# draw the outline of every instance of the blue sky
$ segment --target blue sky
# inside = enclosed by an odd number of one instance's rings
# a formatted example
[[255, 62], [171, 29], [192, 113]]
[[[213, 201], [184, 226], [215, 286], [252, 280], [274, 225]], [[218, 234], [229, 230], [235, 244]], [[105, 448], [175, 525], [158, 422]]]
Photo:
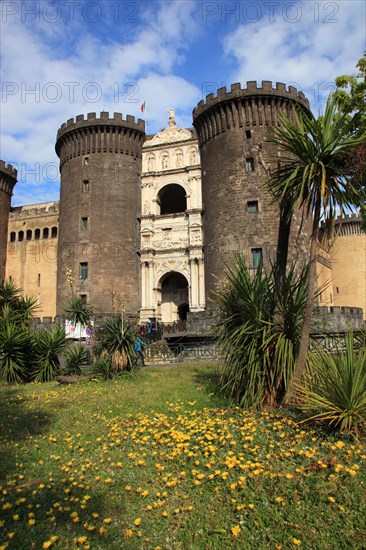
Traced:
[[167, 107], [175, 107], [177, 124], [184, 127], [192, 126], [192, 109], [207, 94], [221, 86], [249, 80], [283, 82], [296, 86], [308, 96], [315, 115], [321, 111], [326, 97], [333, 89], [335, 76], [355, 72], [355, 66], [366, 47], [365, 3], [361, 0], [315, 1], [212, 1], [194, 0], [134, 1], [103, 0], [16, 1], [1, 0], [1, 81], [0, 158], [15, 165], [19, 172], [12, 205], [28, 204], [59, 199], [58, 159], [54, 150], [56, 131], [62, 123], [78, 114], [104, 110], [142, 117], [140, 106], [146, 100], [148, 132], [155, 132], [167, 125]]

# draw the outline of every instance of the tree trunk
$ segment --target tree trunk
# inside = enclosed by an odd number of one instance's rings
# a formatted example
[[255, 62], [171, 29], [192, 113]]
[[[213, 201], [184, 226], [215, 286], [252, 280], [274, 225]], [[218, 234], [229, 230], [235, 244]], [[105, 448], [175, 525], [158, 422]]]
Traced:
[[288, 201], [280, 204], [280, 218], [278, 234], [277, 250], [275, 270], [275, 282], [277, 291], [281, 292], [282, 290], [286, 274], [290, 234], [292, 218], [292, 209]]
[[296, 385], [299, 385], [304, 371], [307, 355], [310, 336], [312, 317], [314, 305], [314, 293], [316, 270], [317, 237], [313, 234], [311, 239], [310, 258], [310, 263], [307, 287], [307, 297], [302, 328], [300, 347], [295, 370], [285, 399], [285, 403], [288, 404], [295, 401], [296, 396]]

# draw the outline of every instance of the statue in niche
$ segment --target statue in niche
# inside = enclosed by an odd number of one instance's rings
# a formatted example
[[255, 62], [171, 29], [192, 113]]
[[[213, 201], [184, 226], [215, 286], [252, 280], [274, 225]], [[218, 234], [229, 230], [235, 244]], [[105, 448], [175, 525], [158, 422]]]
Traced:
[[164, 155], [162, 158], [162, 169], [167, 169], [168, 167], [168, 155]]
[[178, 151], [176, 154], [176, 167], [178, 168], [183, 166], [183, 155], [181, 151]]
[[191, 150], [190, 155], [190, 164], [192, 165], [196, 164], [196, 152], [195, 150]]
[[154, 158], [153, 156], [149, 156], [148, 159], [148, 167], [147, 165], [148, 172], [150, 172], [154, 170]]

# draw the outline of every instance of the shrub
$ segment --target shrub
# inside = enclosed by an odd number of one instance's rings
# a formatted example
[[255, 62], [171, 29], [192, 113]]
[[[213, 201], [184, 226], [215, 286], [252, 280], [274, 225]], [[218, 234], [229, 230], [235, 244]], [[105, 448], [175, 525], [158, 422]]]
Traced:
[[65, 372], [66, 375], [80, 375], [82, 371], [81, 370], [81, 366], [90, 365], [90, 355], [89, 350], [82, 346], [78, 346], [66, 351], [65, 355], [66, 359]]
[[366, 348], [355, 350], [353, 333], [348, 333], [346, 337], [346, 346], [344, 351], [336, 353], [330, 353], [323, 349], [317, 350], [311, 357], [307, 370], [307, 379], [303, 387], [297, 387], [298, 394], [302, 401], [301, 408], [305, 411], [310, 411], [314, 413], [307, 420], [320, 420], [343, 431], [355, 429], [366, 423]]
[[224, 367], [222, 379], [223, 388], [243, 407], [258, 407], [277, 404], [283, 400], [293, 373], [299, 348], [303, 315], [306, 299], [307, 267], [297, 273], [294, 266], [289, 272], [283, 282], [282, 291], [276, 286], [274, 270], [267, 273], [260, 265], [254, 272], [249, 269], [242, 257], [238, 257], [233, 266], [227, 269], [225, 282], [222, 289], [215, 293], [215, 301], [219, 309], [220, 319], [218, 326], [219, 336], [218, 341], [224, 356]]
[[32, 339], [29, 329], [23, 325], [7, 318], [0, 321], [0, 380], [12, 384], [17, 384], [22, 382], [29, 381], [31, 374], [31, 366], [30, 361], [32, 357]]
[[33, 376], [34, 380], [38, 382], [45, 382], [53, 380], [56, 375], [60, 373], [60, 361], [59, 357], [69, 344], [70, 342], [66, 337], [64, 329], [57, 325], [50, 330], [44, 329], [34, 332], [34, 339], [35, 345], [34, 352], [36, 360]]
[[136, 332], [134, 326], [123, 318], [122, 314], [118, 314], [105, 320], [101, 326], [96, 332], [94, 346], [94, 354], [98, 357], [108, 354], [115, 373], [121, 370], [127, 369], [131, 369], [136, 356], [136, 352], [134, 346], [136, 339]]
[[111, 358], [107, 355], [103, 355], [96, 360], [93, 366], [93, 374], [100, 376], [105, 380], [110, 379], [114, 377], [116, 373], [115, 369], [112, 364]]

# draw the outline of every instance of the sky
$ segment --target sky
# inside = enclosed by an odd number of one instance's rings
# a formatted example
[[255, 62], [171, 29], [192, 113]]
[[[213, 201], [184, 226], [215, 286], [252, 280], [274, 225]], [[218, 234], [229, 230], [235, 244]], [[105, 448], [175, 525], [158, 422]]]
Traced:
[[167, 126], [168, 118], [167, 107], [174, 107], [177, 124], [182, 127], [192, 127], [192, 110], [201, 99], [218, 88], [238, 82], [270, 80], [294, 86], [305, 93], [316, 116], [323, 111], [327, 95], [335, 89], [334, 80], [338, 75], [356, 73], [355, 66], [366, 48], [366, 3], [362, 0], [317, 1], [313, 0], [277, 1], [135, 0], [59, 0], [17, 1], [0, 0], [1, 91], [0, 106], [0, 158], [18, 168], [18, 179], [12, 201], [13, 206], [59, 200], [59, 180], [58, 159], [54, 147], [57, 130], [67, 119], [90, 112], [120, 112], [142, 118], [141, 103], [146, 102], [147, 132], [154, 133]]

